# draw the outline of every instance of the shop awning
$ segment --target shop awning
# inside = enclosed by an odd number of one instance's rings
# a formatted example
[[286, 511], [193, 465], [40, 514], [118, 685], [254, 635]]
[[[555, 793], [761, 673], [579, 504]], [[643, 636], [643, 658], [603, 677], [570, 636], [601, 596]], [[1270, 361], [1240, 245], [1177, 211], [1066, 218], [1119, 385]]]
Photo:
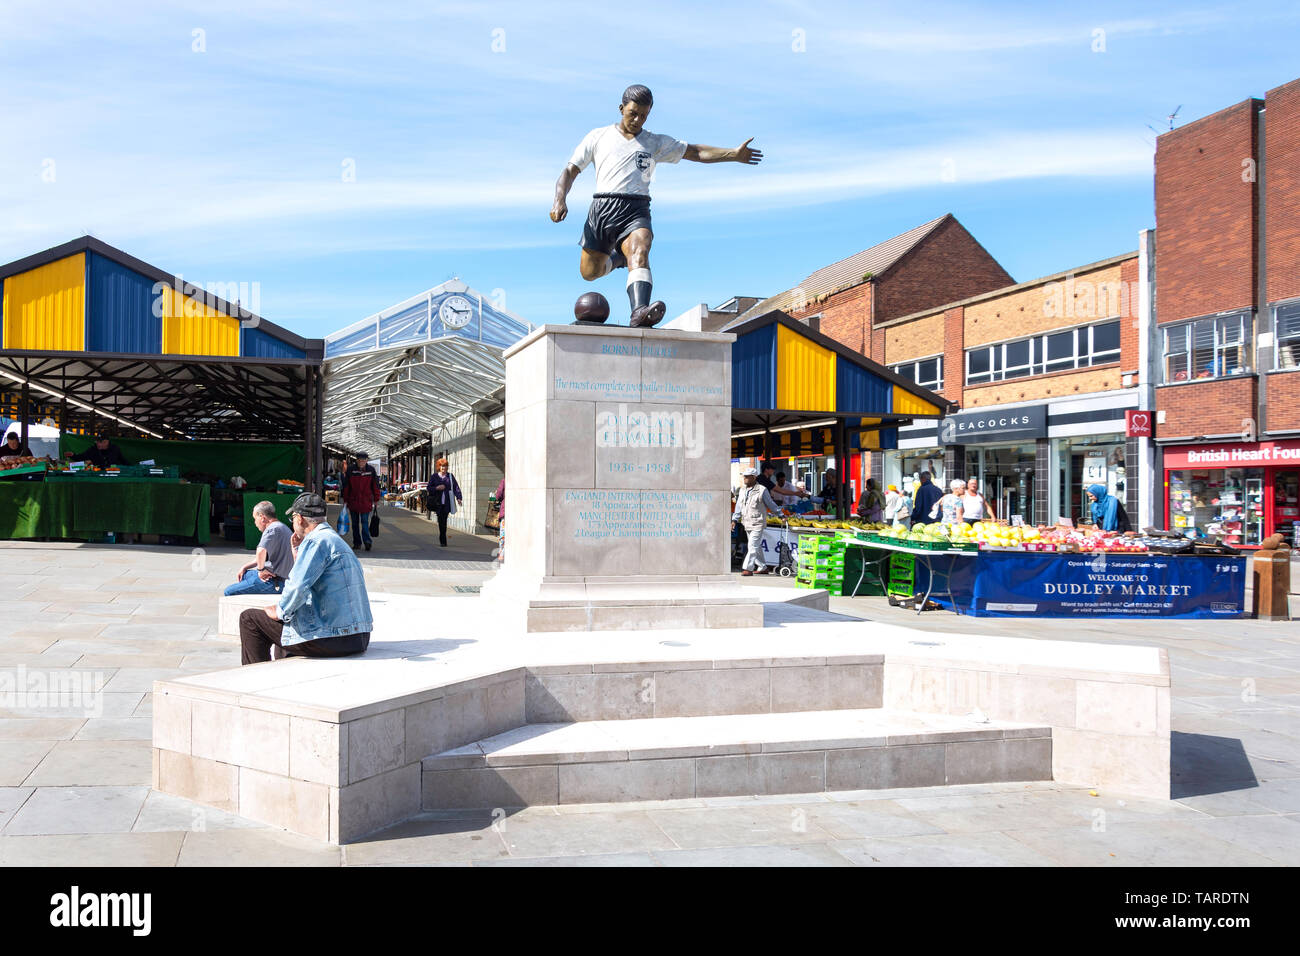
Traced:
[[845, 453], [896, 448], [898, 427], [918, 419], [938, 419], [957, 407], [951, 402], [810, 328], [778, 309], [727, 330], [738, 336], [732, 347], [732, 457], [786, 457], [806, 455], [836, 456], [837, 430], [844, 428]]

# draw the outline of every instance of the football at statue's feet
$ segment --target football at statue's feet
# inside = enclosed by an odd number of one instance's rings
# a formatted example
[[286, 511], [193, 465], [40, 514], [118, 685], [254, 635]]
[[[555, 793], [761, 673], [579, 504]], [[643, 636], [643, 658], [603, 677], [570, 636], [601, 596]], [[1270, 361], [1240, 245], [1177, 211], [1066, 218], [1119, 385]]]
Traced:
[[604, 323], [610, 314], [610, 306], [606, 298], [598, 292], [586, 292], [577, 299], [574, 308], [575, 318], [581, 321]]

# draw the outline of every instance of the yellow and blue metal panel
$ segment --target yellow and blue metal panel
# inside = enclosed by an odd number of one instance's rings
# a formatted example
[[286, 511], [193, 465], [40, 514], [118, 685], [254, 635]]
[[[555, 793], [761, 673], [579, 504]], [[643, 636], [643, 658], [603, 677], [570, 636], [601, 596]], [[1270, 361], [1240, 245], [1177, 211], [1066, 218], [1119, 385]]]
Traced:
[[93, 352], [158, 355], [162, 352], [162, 310], [154, 307], [158, 297], [154, 292], [155, 281], [99, 254], [89, 253], [87, 269], [87, 350]]
[[239, 320], [197, 299], [166, 287], [163, 291], [162, 338], [162, 350], [164, 354], [185, 355], [238, 356], [240, 347], [240, 327]]
[[776, 408], [781, 409], [834, 412], [836, 408], [836, 385], [837, 357], [834, 352], [812, 341], [793, 330], [778, 324], [776, 345], [777, 357]]
[[939, 416], [944, 413], [938, 406], [917, 396], [898, 385], [893, 386], [893, 413], [900, 415], [926, 415]]
[[776, 396], [776, 325], [769, 325], [738, 337], [732, 346], [732, 407], [742, 409], [773, 409]]
[[241, 331], [241, 340], [240, 355], [246, 357], [273, 358], [305, 358], [306, 352], [280, 340], [260, 329], [244, 328]]
[[7, 349], [62, 351], [84, 351], [86, 335], [86, 265], [84, 253], [79, 253], [6, 278], [3, 291], [3, 347]]
[[893, 383], [840, 355], [837, 359], [836, 397], [837, 409], [843, 412], [861, 411], [882, 412], [895, 411], [891, 406]]

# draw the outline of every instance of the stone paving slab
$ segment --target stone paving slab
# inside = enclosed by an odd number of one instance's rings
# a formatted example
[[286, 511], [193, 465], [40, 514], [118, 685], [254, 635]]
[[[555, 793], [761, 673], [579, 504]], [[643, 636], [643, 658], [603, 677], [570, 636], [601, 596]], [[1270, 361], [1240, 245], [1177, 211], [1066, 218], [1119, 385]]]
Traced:
[[185, 834], [177, 832], [151, 833], [91, 833], [27, 836], [0, 835], [0, 867], [65, 867], [69, 868], [138, 866], [163, 867], [176, 865]]
[[147, 785], [131, 787], [112, 786], [58, 787], [40, 787], [31, 794], [0, 832], [4, 836], [41, 834], [122, 833], [130, 831], [149, 792]]

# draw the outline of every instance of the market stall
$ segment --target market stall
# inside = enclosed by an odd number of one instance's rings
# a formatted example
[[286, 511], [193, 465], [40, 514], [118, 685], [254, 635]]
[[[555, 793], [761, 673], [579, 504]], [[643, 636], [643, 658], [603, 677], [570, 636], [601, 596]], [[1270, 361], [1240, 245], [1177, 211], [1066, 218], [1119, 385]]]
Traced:
[[[245, 524], [239, 521], [244, 491], [275, 491], [284, 478], [318, 489], [321, 481], [321, 341], [300, 338], [229, 301], [88, 236], [0, 267], [4, 303], [0, 379], [23, 444], [39, 426], [58, 433], [59, 448], [34, 470], [0, 477], [0, 536], [105, 540], [114, 531], [202, 542], [227, 519], [242, 542]], [[63, 459], [86, 452], [95, 437], [105, 437], [121, 451], [96, 472], [67, 473]]]
[[[858, 480], [860, 456], [897, 446], [897, 427], [917, 420], [938, 419], [955, 409], [952, 403], [778, 310], [725, 329], [738, 337], [732, 345], [732, 459], [757, 458], [765, 461], [815, 458], [834, 461], [839, 477], [822, 510], [843, 519], [852, 513], [861, 491]], [[807, 489], [817, 495], [822, 487]]]
[[[1237, 618], [1247, 615], [1245, 592], [1249, 555], [1222, 544], [1194, 544], [1174, 533], [1122, 534], [1085, 529], [1016, 527], [986, 522], [987, 527], [962, 525], [950, 537], [940, 525], [925, 525], [913, 531], [881, 529], [837, 533], [845, 552], [862, 551], [864, 563], [896, 555], [906, 556], [912, 575], [908, 589], [918, 612], [931, 602], [960, 614], [990, 616]], [[844, 593], [860, 593], [848, 574], [842, 575]], [[896, 577], [882, 570], [876, 574], [884, 582]]]

